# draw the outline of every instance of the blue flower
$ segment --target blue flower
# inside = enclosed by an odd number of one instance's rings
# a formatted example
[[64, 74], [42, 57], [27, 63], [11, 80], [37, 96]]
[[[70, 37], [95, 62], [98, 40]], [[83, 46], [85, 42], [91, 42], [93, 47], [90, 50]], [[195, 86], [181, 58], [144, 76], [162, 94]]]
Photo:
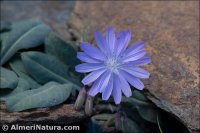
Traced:
[[144, 46], [144, 42], [138, 42], [128, 47], [128, 44], [131, 38], [131, 31], [120, 31], [116, 37], [113, 27], [108, 27], [107, 32], [104, 38], [101, 33], [97, 31], [94, 35], [97, 44], [99, 48], [96, 47], [88, 43], [84, 42], [80, 43], [80, 48], [85, 52], [77, 52], [77, 58], [86, 63], [77, 65], [75, 68], [77, 72], [84, 73], [89, 73], [82, 81], [83, 84], [86, 85], [92, 84], [91, 88], [89, 91], [89, 95], [94, 96], [98, 93], [102, 93], [102, 100], [108, 100], [111, 95], [112, 95], [116, 104], [118, 104], [121, 102], [122, 92], [127, 97], [131, 97], [132, 93], [130, 86], [131, 85], [140, 90], [144, 89], [144, 85], [139, 78], [149, 78], [150, 74], [146, 71], [137, 66], [142, 66], [147, 64], [151, 62], [151, 57], [145, 56], [146, 52]]

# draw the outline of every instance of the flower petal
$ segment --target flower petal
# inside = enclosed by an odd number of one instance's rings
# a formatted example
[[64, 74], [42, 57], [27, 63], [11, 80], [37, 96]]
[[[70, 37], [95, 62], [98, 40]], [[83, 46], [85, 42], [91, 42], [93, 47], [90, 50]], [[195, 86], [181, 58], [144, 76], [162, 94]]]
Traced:
[[112, 92], [113, 88], [113, 75], [112, 73], [109, 81], [109, 82], [107, 86], [103, 92], [102, 97], [103, 100], [108, 100], [108, 99], [110, 96]]
[[120, 75], [121, 73], [129, 83], [137, 89], [142, 90], [143, 90], [144, 86], [144, 85], [141, 81], [141, 80], [133, 76], [126, 72], [122, 71], [120, 71]]
[[127, 57], [128, 56], [123, 57], [122, 59], [124, 63], [127, 62], [134, 61], [139, 59], [145, 56], [146, 52], [145, 50], [140, 50], [142, 51], [139, 51], [136, 53], [132, 55]]
[[77, 72], [81, 72], [82, 73], [94, 71], [102, 68], [105, 68], [105, 65], [102, 63], [82, 63], [84, 64], [80, 64], [75, 67], [75, 69]]
[[130, 43], [131, 37], [131, 32], [128, 30], [127, 29], [126, 34], [124, 44], [124, 46], [122, 50], [125, 50], [127, 48], [129, 41]]
[[119, 73], [119, 75], [117, 75], [116, 82], [118, 82], [118, 84], [120, 87], [120, 88], [126, 97], [130, 97], [132, 94], [132, 92], [130, 86], [123, 76], [122, 77]]
[[150, 74], [149, 72], [145, 70], [140, 68], [127, 67], [123, 67], [120, 69], [132, 75], [133, 76], [140, 78], [149, 78]]
[[115, 49], [116, 55], [118, 55], [122, 52], [121, 51], [123, 48], [125, 38], [125, 34], [127, 34], [123, 31], [119, 31], [118, 35], [117, 36], [116, 44], [115, 45]]
[[118, 55], [124, 51], [128, 45], [129, 42], [131, 38], [131, 32], [129, 31], [121, 31], [118, 33], [118, 37], [116, 46], [116, 50], [114, 51], [116, 51], [116, 55]]
[[104, 68], [94, 71], [86, 76], [82, 81], [83, 84], [85, 85], [89, 84], [93, 82], [103, 74], [106, 70], [107, 69]]
[[107, 85], [110, 78], [111, 72], [112, 71], [107, 70], [106, 72], [97, 79], [97, 81], [95, 81], [93, 85], [92, 86], [92, 87], [89, 92], [89, 95], [94, 96], [99, 92], [102, 92], [101, 89], [105, 89], [106, 85]]
[[111, 52], [115, 51], [114, 50], [115, 43], [116, 39], [115, 35], [114, 30], [112, 27], [108, 27], [106, 35], [106, 40], [107, 44], [109, 47]]
[[78, 52], [77, 54], [77, 58], [81, 60], [82, 61], [89, 63], [100, 63], [100, 61], [95, 59], [91, 57], [86, 54], [84, 53], [86, 52]]
[[97, 44], [100, 49], [103, 53], [106, 53], [107, 50], [106, 45], [106, 41], [104, 37], [102, 36], [101, 32], [97, 31], [98, 32], [95, 32], [94, 36]]
[[84, 42], [83, 41], [80, 45], [80, 47], [85, 53], [91, 57], [102, 61], [105, 60], [105, 56], [104, 55], [99, 49], [92, 45], [88, 43]]
[[91, 96], [95, 96], [98, 92], [99, 94], [99, 88], [100, 78], [98, 78], [94, 83], [90, 89], [88, 94]]
[[135, 43], [129, 47], [124, 51], [124, 56], [128, 57], [129, 56], [133, 55], [139, 51], [144, 50], [145, 50], [144, 47], [144, 42], [137, 42]]
[[118, 82], [117, 83], [115, 79], [117, 78], [115, 76], [114, 78], [114, 85], [113, 83], [114, 87], [113, 85], [112, 95], [114, 99], [115, 103], [115, 104], [119, 104], [121, 102], [122, 92], [121, 94], [121, 89]]
[[142, 66], [147, 64], [151, 62], [151, 58], [147, 56], [143, 57], [137, 60], [129, 62], [123, 65], [124, 66], [132, 66], [133, 67], [138, 66]]
[[107, 70], [104, 74], [103, 76], [102, 74], [101, 81], [102, 82], [100, 87], [99, 90], [101, 92], [103, 92], [105, 89], [110, 79], [112, 72], [111, 70]]

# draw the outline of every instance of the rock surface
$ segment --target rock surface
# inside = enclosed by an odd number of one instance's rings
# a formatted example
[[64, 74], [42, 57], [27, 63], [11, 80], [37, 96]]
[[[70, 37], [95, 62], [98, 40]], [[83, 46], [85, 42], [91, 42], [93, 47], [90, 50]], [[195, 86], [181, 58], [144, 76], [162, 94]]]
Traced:
[[0, 114], [1, 118], [0, 125], [5, 124], [10, 124], [15, 123], [19, 124], [21, 123], [26, 124], [24, 123], [29, 124], [34, 123], [34, 124], [38, 123], [43, 124], [47, 124], [64, 125], [77, 123], [82, 121], [86, 119], [87, 117], [84, 113], [83, 111], [76, 111], [74, 110], [74, 106], [71, 104], [66, 104], [55, 106], [50, 108], [46, 108], [34, 109], [21, 112], [17, 112], [9, 113], [7, 112], [5, 104], [1, 103], [0, 105], [1, 111], [0, 109]]
[[[99, 1], [93, 2], [85, 2], [77, 1], [68, 25], [71, 29], [72, 33], [78, 38], [81, 38], [82, 29], [85, 29], [89, 36], [89, 40], [93, 40], [93, 36], [90, 36], [98, 29], [104, 31], [107, 26], [110, 25], [114, 26], [117, 30], [122, 29], [130, 29], [132, 32], [132, 43], [136, 41], [142, 40], [146, 42], [146, 47], [148, 51], [148, 55], [152, 57], [152, 63], [146, 67], [151, 73], [150, 79], [144, 80], [148, 97], [159, 107], [173, 114], [182, 122], [186, 125], [191, 132], [200, 132], [200, 117], [199, 110], [200, 106], [199, 95], [199, 30], [199, 3], [194, 1], [139, 1], [127, 1], [123, 2], [117, 1], [107, 1], [103, 2]], [[35, 1], [1, 1], [1, 20], [15, 21], [30, 18], [38, 18], [50, 25], [54, 31], [60, 34], [64, 39], [68, 40], [71, 36], [66, 23], [69, 19], [69, 15], [74, 6], [74, 1], [53, 1], [49, 2]], [[67, 105], [62, 105], [64, 106], [55, 107], [55, 110], [47, 117], [49, 109], [44, 109], [32, 110], [31, 112], [11, 113], [5, 113], [5, 106], [1, 106], [0, 116], [6, 116], [1, 118], [1, 123], [7, 120], [11, 122], [18, 120], [22, 120], [24, 122], [28, 122], [25, 120], [33, 120], [38, 121], [46, 119], [53, 119], [53, 123], [55, 122], [55, 118], [68, 117], [62, 114], [64, 112]], [[78, 112], [70, 112], [75, 115], [74, 120], [80, 115], [82, 119], [82, 113]], [[79, 115], [75, 113], [80, 113]]]
[[68, 20], [70, 13], [74, 6], [75, 2], [76, 1], [52, 1], [48, 2], [40, 0], [36, 0], [38, 1], [1, 1], [0, 5], [1, 7], [1, 20], [8, 21], [19, 21], [25, 19], [27, 19], [36, 18], [41, 20], [50, 26], [53, 30], [54, 31], [60, 35], [63, 39], [68, 40], [70, 36], [69, 32], [68, 32], [66, 23]]
[[[199, 110], [200, 106], [199, 93], [199, 34], [199, 5], [197, 1], [141, 1], [126, 1], [122, 2], [118, 1], [107, 1], [103, 2], [99, 1], [93, 2], [84, 2], [78, 1], [75, 6], [75, 8], [71, 16], [69, 25], [73, 30], [73, 34], [81, 38], [80, 29], [84, 29], [88, 33], [90, 37], [93, 37], [92, 35], [97, 29], [105, 32], [105, 28], [110, 25], [114, 26], [117, 30], [122, 29], [130, 29], [132, 32], [132, 43], [136, 41], [142, 40], [146, 42], [146, 46], [148, 53], [148, 55], [152, 57], [152, 63], [144, 68], [149, 70], [151, 74], [150, 79], [144, 80], [148, 97], [159, 107], [173, 114], [192, 132], [200, 132], [200, 117]], [[94, 42], [91, 38], [88, 41]]]

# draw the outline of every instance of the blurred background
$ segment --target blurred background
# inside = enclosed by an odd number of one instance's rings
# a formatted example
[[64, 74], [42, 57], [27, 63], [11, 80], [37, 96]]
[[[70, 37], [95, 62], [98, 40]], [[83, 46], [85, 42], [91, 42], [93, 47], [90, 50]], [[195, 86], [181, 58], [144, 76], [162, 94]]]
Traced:
[[34, 1], [21, 1], [15, 0], [17, 1], [1, 1], [1, 20], [8, 21], [18, 21], [20, 20], [34, 18], [42, 20], [42, 21], [51, 26], [51, 28], [60, 34], [65, 38], [69, 37], [69, 34], [67, 28], [67, 23], [69, 19], [70, 14], [72, 11], [75, 5], [75, 1], [44, 1], [40, 0]]

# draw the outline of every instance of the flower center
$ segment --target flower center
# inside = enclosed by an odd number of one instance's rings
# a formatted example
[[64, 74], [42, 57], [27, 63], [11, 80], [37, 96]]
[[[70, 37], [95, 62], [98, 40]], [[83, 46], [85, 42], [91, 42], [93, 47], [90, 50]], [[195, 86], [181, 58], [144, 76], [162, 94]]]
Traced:
[[110, 57], [112, 58], [108, 58], [105, 62], [105, 65], [112, 71], [115, 73], [119, 72], [118, 71], [119, 66], [120, 68], [120, 64], [117, 58]]

